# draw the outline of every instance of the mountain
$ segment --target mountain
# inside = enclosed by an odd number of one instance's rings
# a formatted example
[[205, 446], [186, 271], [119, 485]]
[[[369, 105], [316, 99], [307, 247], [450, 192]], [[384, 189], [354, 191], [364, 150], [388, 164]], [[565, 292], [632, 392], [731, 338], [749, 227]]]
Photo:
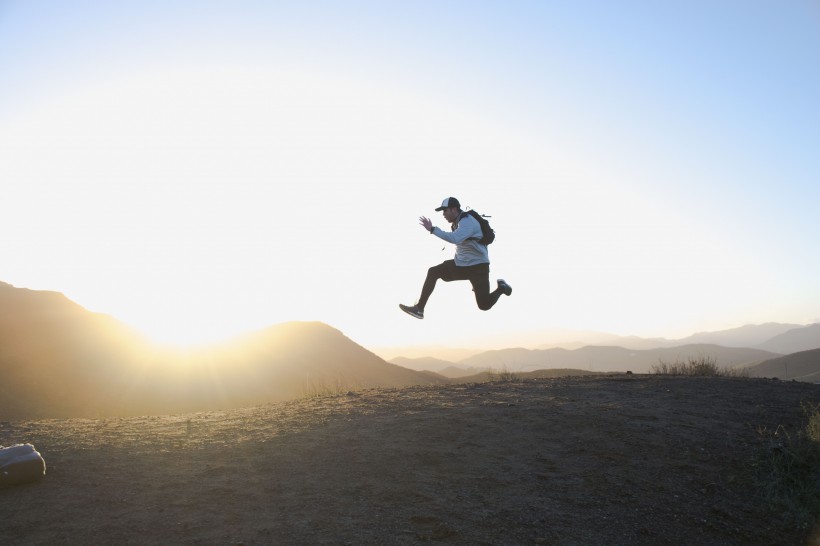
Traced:
[[637, 373], [647, 373], [660, 362], [673, 363], [703, 356], [714, 358], [719, 366], [728, 368], [758, 362], [781, 356], [777, 354], [757, 349], [741, 348], [731, 348], [703, 344], [676, 347], [644, 350], [636, 350], [619, 347], [609, 347], [589, 346], [573, 350], [560, 349], [534, 350], [520, 348], [490, 351], [463, 360], [457, 363], [461, 366], [516, 372], [558, 368], [570, 368], [597, 372], [630, 371]]
[[[618, 337], [607, 343], [593, 343], [588, 345], [603, 346], [615, 346], [633, 350], [645, 350], [661, 348], [668, 348], [683, 345], [686, 343], [679, 343], [675, 341], [664, 338], [643, 338], [635, 336], [629, 336], [625, 337]], [[572, 347], [563, 347], [567, 349]]]
[[[518, 380], [525, 380], [572, 377], [578, 377], [596, 375], [594, 376], [605, 375], [600, 373], [576, 369], [557, 368], [555, 369], [540, 369], [528, 372], [510, 372], [512, 377]], [[496, 371], [482, 371], [472, 375], [460, 377], [459, 381], [466, 383], [478, 383], [494, 381], [505, 381], [505, 373]]]
[[58, 293], [17, 288], [5, 283], [0, 283], [0, 402], [0, 418], [17, 414], [54, 415], [48, 408], [57, 408], [73, 415], [82, 413], [85, 406], [110, 392], [108, 386], [118, 381], [118, 376], [125, 367], [134, 367], [147, 357], [147, 341], [111, 317], [90, 312]]
[[[761, 344], [770, 339], [796, 328], [801, 328], [801, 325], [794, 324], [767, 323], [759, 325], [747, 325], [732, 329], [713, 332], [700, 332], [686, 338], [676, 340], [677, 344], [714, 344], [729, 347], [755, 347], [762, 348]], [[776, 352], [784, 352], [767, 349]]]
[[431, 357], [416, 358], [396, 357], [388, 361], [394, 364], [406, 368], [419, 371], [430, 371], [437, 372], [454, 366], [454, 362]]
[[450, 367], [440, 370], [436, 373], [450, 379], [457, 379], [463, 381], [472, 376], [482, 373], [482, 370], [475, 368], [464, 368], [457, 366], [450, 366]]
[[811, 350], [794, 353], [781, 357], [769, 360], [748, 368], [751, 377], [775, 377], [785, 380], [795, 380], [816, 383], [820, 382], [820, 348]]
[[758, 348], [784, 354], [788, 354], [816, 349], [820, 349], [820, 322], [806, 326], [796, 327], [778, 335], [761, 344], [757, 345]]
[[[817, 331], [811, 336], [812, 330], [803, 325], [784, 323], [763, 323], [712, 332], [699, 332], [687, 337], [675, 339], [661, 338], [643, 338], [635, 336], [622, 336], [600, 332], [562, 329], [546, 329], [505, 335], [490, 339], [484, 338], [480, 341], [479, 346], [499, 348], [522, 347], [538, 350], [561, 349], [572, 350], [590, 346], [619, 347], [632, 350], [646, 350], [662, 348], [672, 348], [689, 345], [718, 345], [726, 347], [747, 347], [782, 354], [820, 347]], [[459, 349], [436, 346], [419, 346], [415, 347], [381, 347], [373, 351], [389, 362], [398, 363], [397, 358], [406, 358], [413, 362], [403, 361], [400, 365], [420, 370], [417, 364], [427, 357], [459, 364], [468, 358], [487, 351], [472, 349]], [[810, 339], [800, 340], [798, 336], [806, 336]], [[787, 337], [772, 341], [782, 335]], [[790, 334], [793, 329], [799, 331]], [[796, 339], [789, 340], [790, 335]], [[505, 343], [500, 340], [510, 341]]]
[[561, 348], [571, 350], [590, 345], [620, 345], [619, 341], [625, 338], [612, 334], [589, 331], [555, 330], [547, 330], [540, 334], [540, 342], [531, 344], [523, 343], [514, 344], [517, 346], [523, 346], [532, 347], [536, 349], [544, 349]]
[[476, 368], [459, 366], [452, 362], [430, 357], [422, 358], [415, 358], [397, 357], [388, 362], [406, 368], [419, 371], [430, 371], [447, 378], [452, 379], [457, 379], [479, 374], [482, 370]]
[[0, 282], [0, 419], [80, 416], [160, 414], [239, 407], [356, 388], [387, 387], [440, 383], [446, 380], [390, 364], [346, 337], [340, 331], [321, 323], [288, 323], [271, 327], [218, 346], [194, 351], [161, 350], [111, 317], [91, 312], [58, 293], [23, 289]]
[[292, 322], [275, 326], [238, 339], [222, 347], [204, 353], [194, 360], [199, 363], [205, 357], [230, 365], [228, 375], [238, 375], [250, 380], [247, 385], [248, 390], [254, 385], [265, 385], [264, 393], [271, 399], [292, 398], [299, 395], [372, 387], [399, 387], [423, 384], [442, 383], [418, 372], [387, 362], [351, 340], [338, 330], [320, 322]]
[[641, 350], [659, 348], [669, 348], [690, 345], [718, 345], [726, 347], [751, 347], [780, 353], [784, 352], [771, 348], [762, 346], [763, 343], [777, 336], [796, 328], [803, 328], [796, 324], [766, 323], [758, 325], [747, 325], [736, 328], [711, 332], [699, 332], [683, 338], [673, 339], [660, 338], [618, 337], [612, 338], [606, 343], [589, 343], [596, 345], [608, 345]]
[[420, 358], [432, 358], [449, 362], [453, 362], [484, 352], [479, 349], [473, 349], [457, 348], [438, 346], [418, 346], [408, 347], [382, 347], [370, 348], [373, 352], [382, 358], [387, 361], [392, 362], [399, 358], [417, 359]]

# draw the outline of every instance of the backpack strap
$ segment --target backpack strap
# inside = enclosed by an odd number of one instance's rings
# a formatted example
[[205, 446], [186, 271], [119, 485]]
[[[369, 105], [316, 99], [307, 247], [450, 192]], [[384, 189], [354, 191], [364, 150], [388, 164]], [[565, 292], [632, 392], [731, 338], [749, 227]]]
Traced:
[[464, 211], [459, 214], [459, 215], [456, 220], [452, 223], [451, 224], [451, 231], [455, 231], [458, 227], [460, 220], [469, 215], [469, 211]]
[[[451, 226], [453, 232], [458, 228], [459, 221], [467, 216], [471, 216], [475, 217], [478, 213], [474, 213], [474, 211], [468, 210], [469, 211], [464, 211], [460, 213], [456, 221]], [[480, 241], [483, 236], [483, 228], [482, 231], [482, 236], [477, 238], [475, 237], [471, 237], [472, 240]], [[480, 221], [479, 224], [480, 227]], [[476, 219], [478, 222], [477, 218]]]

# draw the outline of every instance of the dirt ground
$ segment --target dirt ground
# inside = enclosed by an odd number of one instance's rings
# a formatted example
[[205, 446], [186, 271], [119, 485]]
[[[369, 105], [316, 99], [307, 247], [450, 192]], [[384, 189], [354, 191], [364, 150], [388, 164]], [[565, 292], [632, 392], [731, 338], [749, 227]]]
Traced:
[[367, 391], [314, 398], [247, 409], [172, 416], [98, 420], [75, 419], [0, 423], [0, 445], [31, 441], [43, 455], [49, 468], [43, 481], [0, 490], [0, 540], [5, 544], [413, 544], [423, 542], [447, 544], [697, 544], [701, 545], [812, 544], [812, 530], [800, 529], [787, 515], [768, 508], [749, 477], [751, 464], [765, 446], [760, 427], [798, 429], [804, 420], [801, 401], [820, 402], [820, 386], [751, 379], [622, 375]]

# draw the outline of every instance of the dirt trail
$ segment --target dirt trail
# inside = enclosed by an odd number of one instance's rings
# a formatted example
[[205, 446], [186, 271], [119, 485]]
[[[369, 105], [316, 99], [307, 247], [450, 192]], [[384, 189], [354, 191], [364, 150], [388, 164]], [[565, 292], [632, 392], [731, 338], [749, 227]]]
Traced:
[[631, 375], [366, 391], [239, 410], [172, 416], [98, 420], [77, 419], [0, 423], [0, 445], [31, 441], [45, 457], [49, 472], [41, 483], [0, 490], [0, 536], [5, 544], [412, 544], [420, 542], [455, 544], [803, 544], [807, 536], [782, 514], [772, 513], [757, 496], [749, 477], [750, 464], [764, 446], [757, 428], [782, 425], [797, 430], [803, 420], [801, 401], [820, 402], [820, 386], [749, 379], [664, 377]]

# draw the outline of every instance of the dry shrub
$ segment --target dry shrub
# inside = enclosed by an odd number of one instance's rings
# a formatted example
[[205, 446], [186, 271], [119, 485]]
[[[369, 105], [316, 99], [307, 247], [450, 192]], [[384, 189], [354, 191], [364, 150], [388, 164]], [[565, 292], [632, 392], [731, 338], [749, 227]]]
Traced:
[[519, 378], [515, 373], [511, 372], [504, 365], [501, 370], [489, 369], [487, 373], [488, 381], [491, 382], [516, 382]]
[[705, 355], [701, 355], [697, 357], [690, 357], [685, 361], [677, 361], [671, 364], [659, 359], [659, 365], [653, 365], [651, 369], [653, 373], [661, 375], [711, 377], [748, 377], [748, 371], [744, 369], [725, 369], [719, 367], [715, 357]]

